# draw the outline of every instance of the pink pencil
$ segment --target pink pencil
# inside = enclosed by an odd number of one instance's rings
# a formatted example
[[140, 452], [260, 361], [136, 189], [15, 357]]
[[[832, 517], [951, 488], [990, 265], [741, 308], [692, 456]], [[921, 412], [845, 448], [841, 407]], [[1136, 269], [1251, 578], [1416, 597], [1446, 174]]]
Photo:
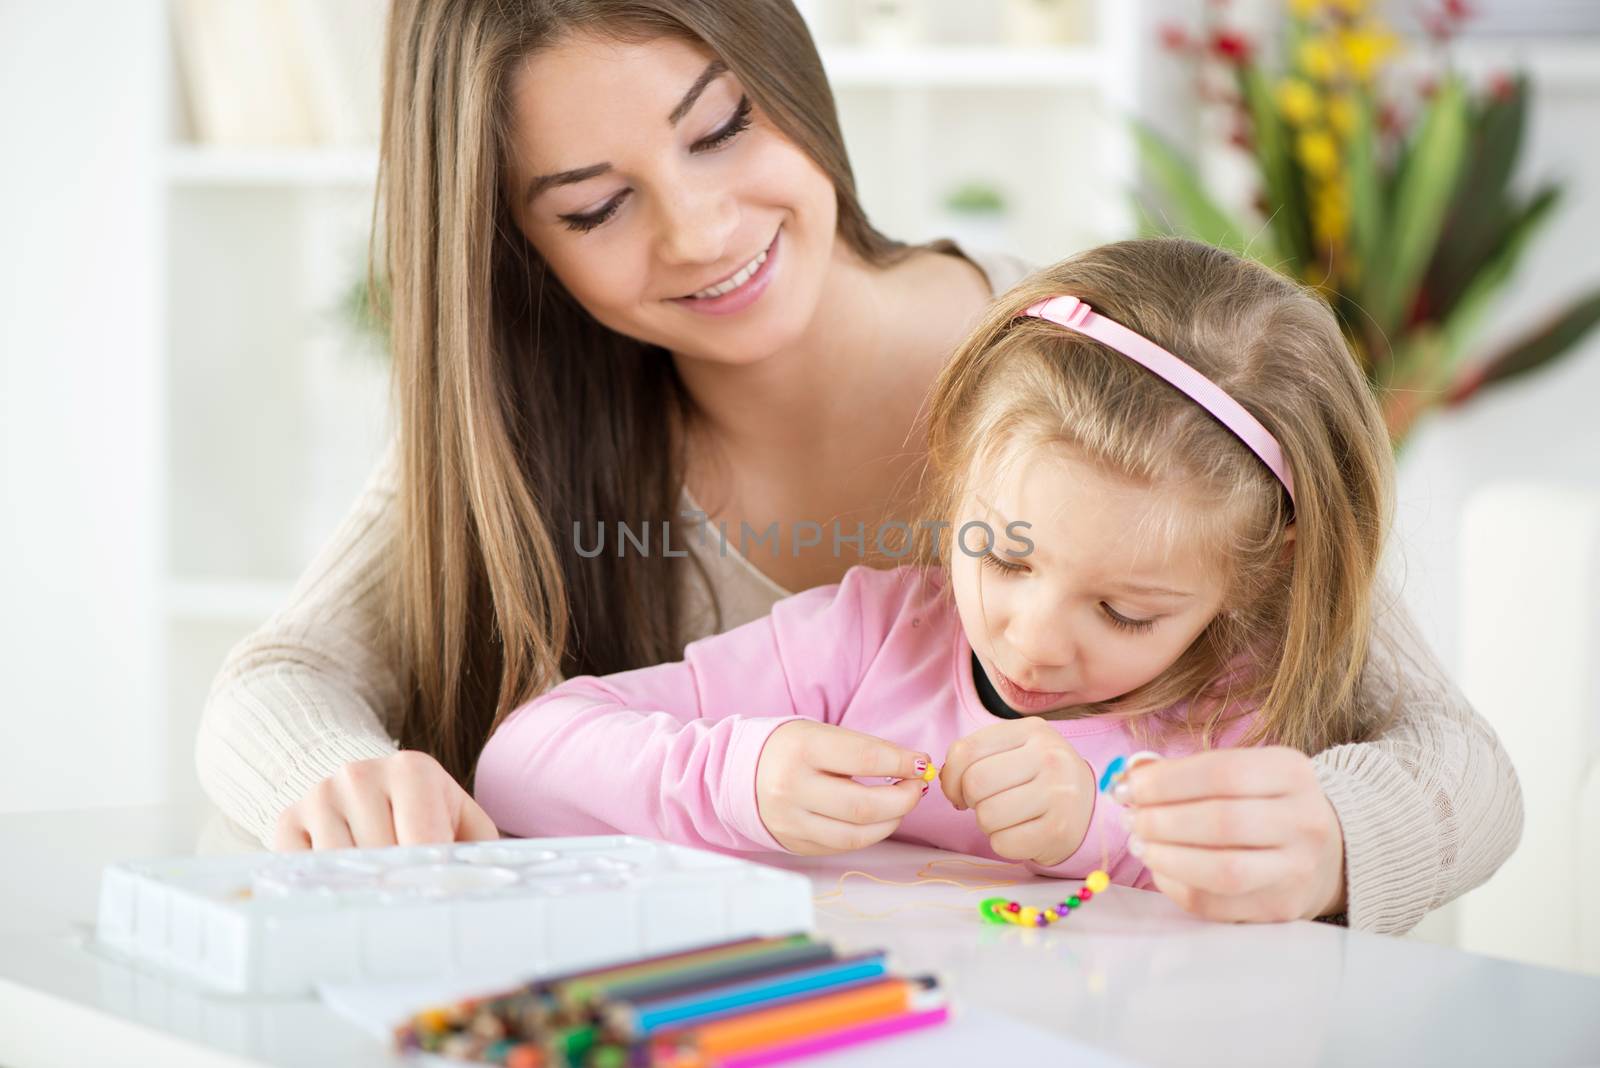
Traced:
[[717, 1068], [757, 1068], [847, 1047], [943, 1023], [948, 1019], [948, 1006], [940, 1006], [934, 1009], [916, 1012], [853, 1026], [811, 1037], [736, 1054], [716, 1062]]

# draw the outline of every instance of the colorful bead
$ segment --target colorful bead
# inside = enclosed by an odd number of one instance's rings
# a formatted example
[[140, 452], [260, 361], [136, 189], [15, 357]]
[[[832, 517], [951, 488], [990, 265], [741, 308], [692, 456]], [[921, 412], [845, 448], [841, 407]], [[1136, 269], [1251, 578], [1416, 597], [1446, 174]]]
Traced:
[[1044, 927], [1063, 920], [1109, 884], [1109, 876], [1103, 871], [1097, 870], [1090, 873], [1082, 889], [1053, 906], [1034, 907], [996, 897], [988, 898], [979, 903], [979, 912], [986, 923], [1010, 923], [1021, 926]]
[[929, 783], [933, 782], [938, 777], [940, 769], [936, 766], [930, 765], [921, 775], [922, 780]]
[[1110, 761], [1103, 772], [1098, 785], [1099, 792], [1107, 792], [1111, 787], [1121, 776], [1125, 769], [1127, 761], [1125, 757], [1119, 755]]

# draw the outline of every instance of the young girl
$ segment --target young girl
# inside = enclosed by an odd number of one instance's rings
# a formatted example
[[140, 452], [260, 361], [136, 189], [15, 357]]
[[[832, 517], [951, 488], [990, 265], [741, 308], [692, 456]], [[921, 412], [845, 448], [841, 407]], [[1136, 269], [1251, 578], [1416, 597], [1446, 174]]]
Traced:
[[[1190, 241], [1150, 240], [1107, 245], [1035, 274], [999, 299], [935, 384], [929, 419], [929, 521], [918, 525], [916, 567], [850, 570], [842, 582], [782, 600], [768, 617], [688, 645], [683, 661], [600, 678], [577, 677], [505, 717], [477, 765], [476, 796], [499, 827], [518, 835], [629, 832], [710, 848], [814, 853], [858, 848], [889, 836], [981, 856], [1023, 861], [1039, 873], [1078, 878], [1103, 865], [1120, 884], [1151, 884], [1114, 805], [1097, 794], [1096, 780], [1112, 757], [1145, 748], [1170, 756], [1206, 747], [1276, 743], [1313, 753], [1372, 733], [1353, 698], [1366, 650], [1373, 584], [1389, 507], [1392, 459], [1377, 408], [1327, 306], [1266, 268]], [[930, 763], [943, 764], [933, 796], [921, 776]]]

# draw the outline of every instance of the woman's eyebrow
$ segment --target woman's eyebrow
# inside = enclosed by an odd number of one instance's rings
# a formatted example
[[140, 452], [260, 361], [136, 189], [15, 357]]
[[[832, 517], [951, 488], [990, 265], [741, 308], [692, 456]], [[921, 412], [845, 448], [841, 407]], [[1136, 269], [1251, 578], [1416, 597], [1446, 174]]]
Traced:
[[[581, 182], [608, 172], [612, 168], [610, 163], [601, 163], [535, 177], [529, 182], [523, 202], [528, 203], [548, 189], [557, 186]], [[714, 59], [708, 64], [667, 117], [669, 126], [676, 126], [692, 108], [707, 87], [729, 69], [721, 59]]]

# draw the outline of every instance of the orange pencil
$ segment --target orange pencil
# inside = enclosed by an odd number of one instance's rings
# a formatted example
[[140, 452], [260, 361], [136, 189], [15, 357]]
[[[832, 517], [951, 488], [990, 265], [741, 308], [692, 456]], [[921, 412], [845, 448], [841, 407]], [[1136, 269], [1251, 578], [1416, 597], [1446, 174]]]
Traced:
[[904, 1013], [910, 1009], [929, 1007], [930, 999], [938, 997], [936, 981], [930, 976], [910, 980], [889, 979], [737, 1017], [674, 1034], [664, 1035], [652, 1044], [657, 1063], [679, 1068], [691, 1068], [729, 1054], [771, 1045]]

